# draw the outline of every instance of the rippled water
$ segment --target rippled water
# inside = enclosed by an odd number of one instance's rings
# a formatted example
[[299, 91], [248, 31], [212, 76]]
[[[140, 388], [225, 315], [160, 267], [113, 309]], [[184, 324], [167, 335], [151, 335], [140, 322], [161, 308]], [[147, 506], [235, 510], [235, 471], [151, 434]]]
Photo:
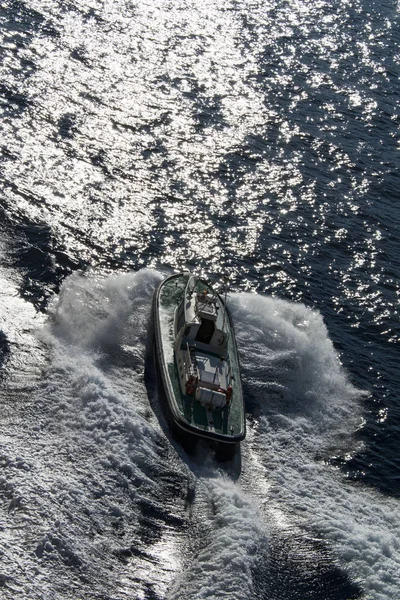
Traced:
[[[394, 599], [400, 588], [399, 439], [399, 213], [396, 206], [399, 184], [400, 59], [399, 6], [398, 1], [348, 0], [282, 0], [108, 1], [5, 0], [0, 3], [1, 58], [0, 325], [1, 428], [0, 596], [6, 598], [204, 598], [349, 600], [353, 598]], [[149, 318], [152, 293], [163, 275], [186, 268], [216, 280], [222, 274], [229, 274], [247, 407], [248, 434], [238, 463], [222, 469], [207, 453], [193, 462], [171, 438], [161, 413], [149, 353]]]

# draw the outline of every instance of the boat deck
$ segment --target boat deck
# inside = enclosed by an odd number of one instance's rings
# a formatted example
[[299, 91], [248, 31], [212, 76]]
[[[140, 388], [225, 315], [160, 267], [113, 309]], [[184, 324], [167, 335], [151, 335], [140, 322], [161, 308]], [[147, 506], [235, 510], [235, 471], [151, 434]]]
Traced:
[[[163, 283], [159, 296], [159, 311], [162, 352], [171, 385], [171, 402], [175, 402], [175, 411], [179, 414], [183, 427], [186, 423], [191, 430], [196, 429], [200, 435], [223, 438], [227, 441], [236, 441], [243, 439], [245, 430], [243, 400], [236, 346], [233, 329], [229, 319], [229, 333], [228, 350], [229, 364], [213, 354], [195, 348], [195, 359], [201, 382], [205, 387], [217, 389], [221, 387], [226, 389], [231, 373], [233, 377], [232, 388], [232, 397], [229, 405], [219, 408], [209, 409], [203, 406], [191, 395], [184, 394], [181, 390], [173, 352], [174, 338], [174, 310], [182, 298], [188, 279], [187, 275], [178, 275], [170, 278]], [[199, 292], [205, 289], [204, 281], [199, 281]], [[211, 292], [211, 288], [205, 287]], [[221, 310], [223, 305], [221, 300]]]

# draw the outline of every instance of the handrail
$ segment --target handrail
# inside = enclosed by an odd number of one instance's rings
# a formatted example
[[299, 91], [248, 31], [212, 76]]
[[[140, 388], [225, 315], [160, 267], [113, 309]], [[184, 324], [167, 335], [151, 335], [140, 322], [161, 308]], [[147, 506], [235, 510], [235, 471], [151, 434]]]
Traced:
[[[190, 276], [186, 285], [185, 292], [185, 296], [184, 294], [185, 299], [187, 297], [189, 292], [189, 287], [192, 281], [196, 279], [195, 276], [191, 275]], [[192, 289], [190, 291], [194, 291], [195, 286], [197, 282], [195, 281], [196, 282], [192, 285]]]

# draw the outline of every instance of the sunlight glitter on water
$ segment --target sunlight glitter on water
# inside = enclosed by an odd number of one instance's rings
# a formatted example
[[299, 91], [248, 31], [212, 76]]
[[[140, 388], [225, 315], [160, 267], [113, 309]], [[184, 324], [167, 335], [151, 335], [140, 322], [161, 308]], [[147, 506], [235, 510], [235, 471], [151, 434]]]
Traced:
[[[191, 268], [217, 273], [222, 268], [236, 275], [235, 288], [268, 291], [324, 307], [332, 319], [343, 316], [335, 332], [347, 321], [358, 327], [382, 327], [378, 334], [392, 341], [396, 335], [396, 305], [398, 289], [395, 246], [386, 233], [392, 218], [390, 202], [395, 202], [394, 167], [391, 151], [397, 136], [398, 103], [392, 103], [389, 84], [396, 72], [395, 14], [388, 5], [365, 6], [361, 1], [308, 3], [304, 1], [280, 3], [185, 2], [175, 6], [162, 1], [137, 5], [119, 0], [103, 5], [93, 2], [32, 1], [18, 6], [19, 29], [32, 18], [32, 31], [5, 45], [5, 61], [1, 72], [5, 85], [27, 99], [13, 95], [4, 106], [4, 145], [10, 157], [2, 163], [8, 214], [17, 222], [22, 214], [29, 222], [43, 221], [50, 229], [50, 248], [58, 248], [75, 265], [88, 262], [103, 270], [139, 268], [143, 265]], [[383, 234], [378, 240], [363, 224], [371, 220]], [[36, 7], [37, 15], [24, 11], [23, 6]]]
[[[235, 221], [226, 250], [247, 257], [255, 253], [269, 213], [260, 202], [260, 193], [279, 194], [284, 186], [301, 187], [304, 178], [299, 170], [291, 180], [285, 174], [294, 164], [294, 155], [280, 168], [272, 161], [265, 162], [255, 155], [258, 165], [254, 173], [243, 171], [239, 179], [227, 163], [225, 170], [228, 186], [214, 175], [229, 154], [240, 160], [237, 148], [251, 131], [264, 131], [266, 123], [272, 123], [277, 114], [273, 104], [265, 103], [263, 85], [270, 87], [291, 85], [295, 45], [285, 48], [281, 72], [272, 72], [261, 86], [256, 58], [263, 48], [278, 51], [262, 20], [271, 8], [259, 6], [255, 12], [258, 41], [251, 50], [238, 40], [243, 31], [237, 15], [221, 6], [209, 5], [207, 14], [194, 3], [175, 8], [166, 20], [165, 3], [136, 6], [133, 29], [131, 14], [122, 3], [102, 8], [103, 17], [111, 24], [106, 36], [94, 11], [90, 18], [76, 12], [60, 14], [62, 27], [60, 40], [36, 40], [35, 51], [42, 57], [40, 68], [29, 80], [36, 89], [32, 94], [46, 119], [40, 117], [41, 153], [25, 136], [24, 149], [25, 173], [18, 175], [10, 171], [8, 177], [46, 200], [47, 209], [42, 205], [41, 218], [51, 218], [53, 227], [61, 232], [65, 229], [51, 208], [67, 202], [71, 223], [79, 219], [99, 245], [109, 245], [120, 255], [136, 245], [143, 251], [167, 227], [158, 225], [159, 218], [154, 209], [159, 197], [179, 186], [184, 189], [183, 196], [203, 197], [208, 208], [224, 206], [217, 214], [216, 228], [201, 229], [196, 203], [161, 212], [170, 226], [186, 225], [186, 215], [190, 214], [201, 238], [183, 235], [167, 248], [164, 258], [174, 267], [183, 263], [186, 243], [190, 245], [190, 262], [201, 256], [212, 263], [220, 245], [219, 227], [225, 213]], [[312, 22], [316, 9], [303, 2], [294, 2], [289, 13], [278, 12], [276, 39], [285, 33], [284, 20], [289, 14], [292, 29]], [[302, 132], [293, 122], [279, 118], [280, 144], [290, 145]], [[310, 74], [311, 91], [327, 84], [325, 74], [314, 69]], [[231, 195], [231, 184], [236, 184], [235, 196], [242, 206], [236, 210], [222, 205]], [[335, 170], [349, 165], [348, 157], [337, 153], [338, 147], [330, 146], [336, 153]], [[52, 119], [63, 127], [58, 150], [53, 143], [54, 127]], [[287, 214], [284, 206], [275, 225], [275, 233], [282, 232]], [[292, 97], [292, 109], [308, 98], [305, 89]], [[332, 32], [323, 46], [323, 54], [333, 53]], [[248, 243], [243, 243], [241, 232], [255, 224]], [[247, 202], [254, 189], [255, 202], [244, 211], [242, 197]], [[88, 205], [95, 201], [99, 207], [97, 218], [92, 215]], [[57, 187], [46, 184], [56, 169]], [[323, 27], [331, 26], [333, 15], [329, 13], [323, 21]], [[210, 182], [217, 194], [208, 201]], [[331, 103], [332, 120], [337, 115], [337, 106]], [[54, 9], [53, 3], [46, 3], [49, 17]], [[286, 197], [293, 211], [297, 200]], [[260, 215], [255, 223], [251, 214], [255, 209]], [[188, 67], [184, 59], [196, 57]], [[218, 26], [222, 14], [224, 18], [224, 28]], [[122, 199], [123, 205], [115, 206], [116, 198]], [[110, 204], [104, 204], [103, 197], [110, 197]], [[122, 53], [120, 48], [130, 48], [129, 53]], [[121, 235], [114, 236], [117, 225]], [[94, 254], [101, 261], [101, 251]]]

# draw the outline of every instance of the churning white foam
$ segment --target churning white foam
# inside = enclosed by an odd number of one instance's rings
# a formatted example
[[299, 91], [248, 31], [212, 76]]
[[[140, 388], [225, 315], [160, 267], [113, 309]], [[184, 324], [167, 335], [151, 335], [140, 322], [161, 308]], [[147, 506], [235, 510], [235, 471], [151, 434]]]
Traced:
[[[347, 480], [343, 472], [334, 468], [325, 460], [338, 453], [352, 452], [358, 447], [354, 434], [362, 419], [362, 401], [364, 394], [353, 387], [340, 363], [320, 313], [303, 305], [251, 294], [237, 294], [232, 297], [231, 302], [241, 359], [244, 388], [252, 415], [247, 439], [243, 446], [243, 460], [242, 484], [247, 493], [257, 496], [269, 519], [273, 514], [270, 509], [278, 508], [277, 525], [282, 514], [308, 531], [317, 535], [330, 545], [339, 562], [374, 600], [386, 600], [397, 597], [400, 589], [400, 514], [398, 500], [382, 496], [378, 492]], [[280, 526], [287, 527], [284, 518]]]
[[[149, 588], [161, 597], [179, 564], [171, 552], [168, 566], [161, 559], [166, 547], [173, 549], [176, 542], [173, 528], [164, 532], [166, 521], [185, 521], [181, 488], [186, 488], [186, 473], [162, 432], [158, 422], [150, 408], [144, 374], [152, 295], [159, 276], [156, 272], [145, 272], [104, 278], [76, 274], [65, 280], [60, 294], [51, 308], [48, 325], [38, 334], [49, 346], [48, 362], [42, 367], [42, 377], [29, 401], [29, 409], [22, 406], [20, 418], [13, 418], [13, 429], [0, 439], [6, 445], [0, 456], [5, 466], [0, 486], [7, 486], [10, 508], [0, 513], [0, 525], [7, 529], [10, 538], [4, 557], [2, 572], [7, 579], [7, 589], [24, 597], [30, 597], [29, 589], [39, 586], [43, 595], [64, 597], [65, 590], [72, 589], [73, 596], [90, 594], [127, 598], [144, 596]], [[23, 572], [13, 573], [15, 561], [23, 565]], [[163, 484], [169, 491], [171, 478], [174, 484], [169, 500]]]
[[264, 526], [256, 507], [252, 504], [252, 499], [244, 493], [241, 487], [215, 469], [197, 469], [198, 481], [197, 485], [198, 489], [193, 518], [197, 524], [194, 529], [197, 539], [191, 550], [191, 558], [181, 576], [176, 579], [168, 595], [168, 600], [179, 600], [186, 597], [192, 600], [227, 598], [231, 600], [246, 600], [254, 597], [253, 582], [253, 570], [256, 564], [259, 546], [265, 546], [266, 541]]
[[[268, 561], [271, 536], [280, 531], [287, 540], [294, 531], [303, 531], [328, 543], [338, 564], [360, 583], [372, 600], [394, 599], [400, 588], [399, 525], [398, 501], [346, 480], [344, 473], [331, 467], [326, 459], [337, 453], [354, 452], [358, 447], [353, 435], [362, 418], [362, 393], [354, 388], [340, 364], [320, 313], [304, 306], [253, 294], [235, 294], [230, 301], [240, 354], [248, 420], [248, 436], [242, 446], [242, 472], [236, 482], [208, 459], [200, 466], [172, 448], [152, 411], [143, 375], [152, 295], [161, 274], [146, 270], [135, 274], [107, 277], [73, 275], [64, 282], [58, 301], [52, 306], [49, 325], [40, 337], [50, 343], [51, 356], [32, 406], [37, 411], [30, 422], [14, 423], [14, 434], [9, 436], [7, 466], [2, 482], [10, 498], [9, 514], [3, 517], [14, 524], [4, 558], [6, 575], [16, 560], [22, 561], [25, 574], [14, 588], [27, 598], [30, 582], [35, 579], [49, 596], [60, 585], [70, 585], [71, 568], [84, 569], [92, 594], [143, 598], [150, 588], [158, 597], [199, 599], [208, 598], [250, 599], [256, 597], [254, 571], [261, 555]], [[189, 483], [197, 489], [193, 499], [185, 503], [183, 495], [165, 494]], [[155, 515], [165, 513], [178, 525], [167, 526]], [[83, 593], [85, 584], [74, 581], [76, 594]], [[119, 554], [129, 556], [125, 563], [115, 563]], [[148, 521], [148, 530], [140, 531], [142, 520]], [[160, 533], [145, 543], [152, 530]]]

